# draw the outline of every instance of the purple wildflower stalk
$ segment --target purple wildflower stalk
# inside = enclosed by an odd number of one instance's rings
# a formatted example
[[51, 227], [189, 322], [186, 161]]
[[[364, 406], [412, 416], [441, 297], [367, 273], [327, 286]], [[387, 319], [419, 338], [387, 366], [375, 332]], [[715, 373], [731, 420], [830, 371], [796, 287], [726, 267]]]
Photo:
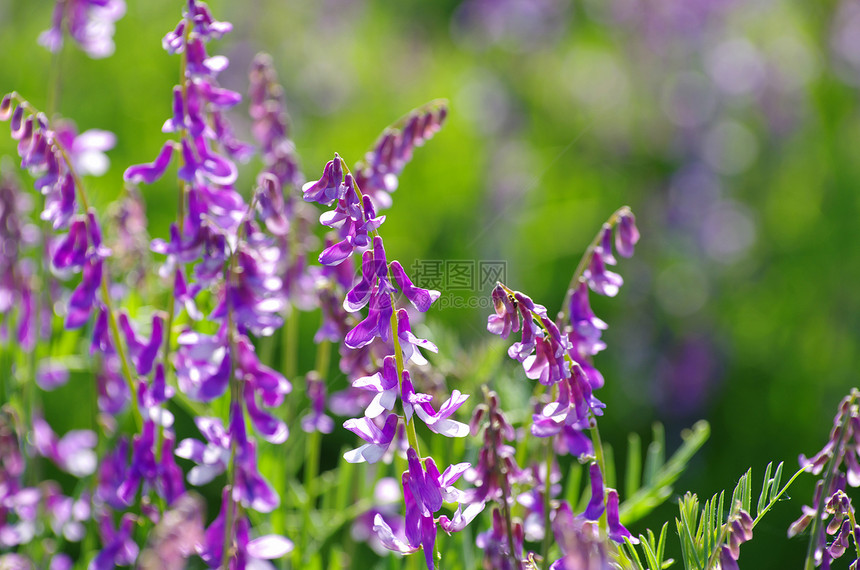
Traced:
[[336, 266], [348, 260], [356, 250], [363, 251], [360, 278], [354, 281], [343, 302], [343, 310], [355, 314], [368, 306], [368, 315], [344, 335], [344, 345], [358, 351], [379, 339], [385, 345], [387, 354], [376, 374], [354, 380], [353, 386], [376, 392], [363, 417], [347, 420], [344, 425], [368, 443], [343, 455], [348, 462], [376, 462], [385, 455], [396, 435], [400, 417], [394, 410], [399, 397], [406, 429], [408, 470], [401, 475], [406, 512], [405, 521], [407, 544], [396, 538], [387, 523], [379, 517], [375, 518], [374, 531], [387, 548], [407, 554], [423, 548], [428, 569], [435, 568], [434, 556], [437, 525], [449, 532], [463, 529], [481, 509], [458, 510], [452, 520], [446, 516], [434, 517], [442, 506], [443, 496], [452, 502], [459, 502], [463, 494], [452, 486], [469, 465], [465, 463], [449, 466], [441, 475], [431, 457], [421, 458], [413, 417], [418, 415], [431, 431], [450, 437], [463, 437], [469, 432], [468, 426], [449, 418], [468, 397], [455, 390], [438, 411], [433, 408], [430, 395], [417, 393], [404, 360], [423, 361], [418, 347], [436, 351], [435, 345], [413, 335], [406, 309], [396, 309], [394, 294], [399, 290], [420, 312], [425, 312], [439, 296], [439, 292], [415, 287], [398, 261], [388, 263], [379, 229], [385, 216], [377, 216], [373, 199], [363, 193], [343, 160], [337, 155], [327, 164], [320, 180], [306, 184], [303, 189], [305, 200], [328, 205], [337, 202], [336, 209], [321, 215], [321, 222], [337, 231], [341, 241], [327, 247], [320, 255], [319, 261], [326, 266]]
[[[635, 217], [628, 206], [623, 206], [613, 213], [589, 245], [573, 274], [559, 313], [559, 319], [564, 321], [563, 315], [567, 314], [567, 320], [573, 318], [571, 311], [573, 295], [584, 280], [586, 270], [595, 258], [595, 253], [599, 254], [597, 258], [602, 259], [602, 263], [615, 264], [614, 256], [612, 257], [610, 237], [611, 229], [616, 228], [615, 243], [619, 254], [625, 257], [632, 256], [634, 245], [639, 241], [639, 232], [635, 225]], [[618, 277], [613, 273], [609, 280], [613, 281]]]
[[[132, 410], [137, 426], [142, 425], [142, 419], [137, 405], [136, 390], [124, 343], [119, 331], [116, 312], [113, 308], [109, 288], [109, 277], [103, 263], [111, 252], [102, 243], [99, 225], [89, 206], [85, 190], [71, 153], [58, 133], [50, 128], [47, 117], [16, 92], [11, 92], [0, 101], [0, 121], [11, 118], [12, 136], [19, 141], [18, 149], [22, 159], [21, 166], [40, 176], [35, 185], [45, 196], [45, 208], [41, 215], [42, 219], [52, 222], [54, 229], [69, 228], [69, 232], [55, 251], [52, 262], [57, 266], [82, 267], [83, 279], [72, 295], [66, 324], [67, 328], [78, 328], [88, 320], [96, 303], [96, 292], [100, 289], [103, 308], [96, 320], [95, 337], [102, 335], [111, 339], [93, 343], [109, 355], [115, 352], [120, 361], [122, 373], [132, 398]], [[84, 213], [75, 217], [76, 197]]]
[[399, 176], [407, 162], [411, 160], [413, 149], [417, 146], [421, 146], [441, 128], [447, 116], [447, 100], [439, 99], [427, 103], [403, 116], [385, 129], [374, 144], [373, 149], [367, 152], [364, 160], [356, 164], [355, 171], [356, 185], [372, 198], [377, 209], [390, 208], [392, 201], [390, 194], [397, 190]]
[[489, 500], [494, 500], [499, 504], [504, 522], [504, 532], [507, 543], [507, 552], [503, 554], [506, 563], [514, 562], [512, 567], [522, 568], [522, 530], [520, 523], [515, 524], [520, 526], [518, 534], [519, 540], [515, 537], [515, 525], [512, 518], [511, 509], [513, 498], [511, 487], [512, 480], [519, 470], [513, 456], [513, 448], [504, 442], [516, 439], [514, 428], [508, 421], [501, 409], [498, 394], [483, 387], [485, 402], [476, 406], [470, 424], [472, 435], [476, 435], [483, 416], [487, 414], [487, 422], [484, 433], [484, 445], [479, 453], [479, 463], [475, 470], [480, 478], [480, 486], [471, 493], [471, 500], [483, 503]]
[[[611, 539], [619, 541], [630, 533], [617, 521], [618, 501], [617, 492], [611, 489], [605, 492], [602, 475], [606, 470], [596, 418], [601, 415], [604, 404], [593, 395], [593, 391], [603, 386], [603, 377], [591, 362], [592, 356], [604, 348], [599, 334], [607, 325], [595, 316], [588, 305], [588, 288], [601, 295], [614, 296], [623, 282], [620, 276], [607, 270], [605, 265], [618, 263], [613, 255], [612, 238], [615, 229], [615, 250], [624, 257], [631, 256], [639, 235], [632, 212], [625, 206], [616, 211], [603, 226], [587, 249], [574, 272], [563, 307], [555, 322], [548, 317], [546, 308], [533, 302], [529, 297], [498, 283], [492, 294], [496, 312], [488, 318], [488, 331], [506, 338], [512, 333], [521, 332], [521, 340], [513, 344], [508, 351], [510, 357], [521, 362], [527, 378], [538, 380], [534, 393], [545, 392], [551, 399], [533, 415], [530, 431], [534, 436], [546, 438], [545, 472], [546, 477], [542, 508], [544, 533], [542, 553], [546, 560], [552, 542], [549, 530], [552, 517], [551, 484], [550, 480], [555, 452], [570, 453], [581, 458], [594, 457], [597, 461], [591, 465], [592, 500], [585, 514], [590, 519], [598, 519], [605, 507], [612, 516], [607, 518]], [[591, 433], [591, 440], [582, 433], [587, 428]]]
[[[847, 536], [852, 533], [856, 539], [860, 532], [854, 520], [854, 509], [845, 491], [847, 485], [854, 487], [860, 486], [860, 407], [858, 403], [860, 392], [855, 388], [840, 403], [827, 444], [812, 459], [801, 455], [799, 461], [802, 468], [816, 475], [824, 474], [817, 484], [812, 508], [804, 506], [802, 516], [790, 526], [788, 533], [790, 538], [805, 529], [811, 523], [810, 537], [804, 566], [804, 570], [810, 570], [822, 564], [829, 566], [829, 562], [843, 555], [848, 545]], [[827, 545], [827, 534], [833, 535], [839, 532], [831, 544]], [[857, 558], [851, 567], [855, 567], [860, 559], [860, 547], [858, 547]], [[834, 516], [826, 527], [822, 526], [830, 514]], [[846, 525], [843, 532], [843, 523], [848, 519], [851, 525]], [[840, 469], [844, 463], [845, 472]]]

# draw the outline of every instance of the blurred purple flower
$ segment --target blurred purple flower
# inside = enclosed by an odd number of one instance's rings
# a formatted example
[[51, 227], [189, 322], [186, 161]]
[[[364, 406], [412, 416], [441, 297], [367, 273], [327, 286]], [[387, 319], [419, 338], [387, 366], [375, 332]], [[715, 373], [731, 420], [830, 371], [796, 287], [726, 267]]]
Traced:
[[[231, 537], [233, 542], [229, 547], [231, 554], [228, 566], [229, 570], [240, 570], [246, 568], [274, 568], [270, 565], [261, 561], [281, 558], [293, 550], [293, 543], [284, 537], [277, 535], [266, 535], [250, 540], [250, 524], [246, 516], [239, 513], [235, 503], [229, 499], [229, 490], [225, 489], [222, 496], [221, 509], [218, 516], [206, 530], [203, 543], [199, 548], [200, 557], [213, 568], [221, 565], [225, 548], [224, 542], [225, 536]], [[228, 533], [225, 528], [229, 508], [231, 512], [229, 517], [233, 522], [233, 531]]]
[[508, 536], [501, 513], [498, 508], [494, 508], [492, 514], [492, 523], [491, 528], [478, 534], [476, 538], [476, 545], [484, 551], [484, 566], [500, 570], [519, 570], [523, 568], [521, 561], [523, 557], [522, 553], [525, 536], [523, 526], [519, 521], [513, 522], [511, 530], [513, 534], [512, 541], [515, 552], [510, 552]]
[[96, 454], [93, 450], [97, 443], [97, 435], [90, 430], [72, 430], [59, 439], [44, 419], [37, 416], [33, 420], [33, 443], [38, 453], [44, 457], [51, 459], [59, 468], [77, 477], [83, 477], [92, 473], [96, 470], [97, 462]]
[[333, 432], [334, 422], [329, 416], [325, 414], [326, 392], [326, 388], [324, 380], [320, 377], [318, 373], [311, 371], [306, 378], [306, 388], [308, 397], [311, 402], [311, 411], [301, 418], [301, 428], [307, 433], [318, 431], [325, 434]]
[[156, 423], [149, 419], [145, 419], [141, 434], [135, 435], [132, 446], [132, 458], [124, 480], [117, 491], [118, 497], [128, 505], [132, 504], [138, 489], [142, 486], [144, 495], [154, 489], [165, 501], [169, 505], [185, 492], [184, 486], [182, 482], [182, 473], [175, 462], [173, 454], [174, 437], [166, 430], [163, 436], [160, 453], [160, 459], [156, 459]]
[[552, 528], [556, 542], [564, 555], [549, 566], [550, 570], [609, 570], [613, 567], [609, 561], [609, 546], [602, 538], [597, 523], [589, 522], [579, 517], [574, 517], [570, 505], [564, 500], [557, 510], [552, 522]]
[[373, 199], [374, 205], [377, 209], [388, 208], [393, 203], [390, 194], [396, 190], [398, 185], [398, 177], [407, 163], [411, 160], [413, 149], [422, 145], [440, 130], [447, 116], [447, 106], [442, 102], [432, 102], [411, 112], [397, 124], [386, 128], [377, 140], [372, 151], [367, 152], [363, 161], [355, 166], [357, 186], [367, 195]]
[[125, 14], [126, 6], [124, 0], [58, 0], [52, 16], [52, 28], [41, 33], [38, 39], [39, 44], [54, 52], [59, 51], [63, 42], [64, 24], [73, 40], [92, 58], [102, 58], [112, 55], [115, 49], [113, 38], [115, 23]]
[[108, 170], [109, 160], [104, 152], [112, 149], [116, 144], [116, 135], [109, 131], [97, 129], [91, 129], [78, 134], [76, 126], [71, 121], [62, 121], [55, 124], [54, 135], [57, 140], [68, 153], [73, 166], [79, 175], [86, 175], [101, 176]]
[[133, 527], [136, 521], [134, 514], [128, 513], [123, 515], [118, 529], [114, 528], [110, 511], [105, 511], [98, 516], [98, 530], [104, 547], [90, 563], [87, 570], [111, 570], [119, 566], [133, 565], [139, 553], [139, 548], [132, 537]]

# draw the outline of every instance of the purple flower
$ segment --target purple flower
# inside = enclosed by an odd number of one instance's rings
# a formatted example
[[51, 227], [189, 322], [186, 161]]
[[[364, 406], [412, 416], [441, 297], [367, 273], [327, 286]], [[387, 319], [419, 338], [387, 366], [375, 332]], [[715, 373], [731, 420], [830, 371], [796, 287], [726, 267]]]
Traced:
[[623, 283], [622, 277], [618, 274], [607, 270], [605, 266], [604, 261], [600, 255], [593, 255], [589, 266], [583, 274], [590, 288], [597, 293], [605, 296], [614, 297], [618, 292]]
[[124, 334], [129, 355], [136, 366], [136, 370], [139, 375], [147, 375], [152, 371], [154, 362], [163, 340], [164, 330], [164, 319], [158, 314], [153, 315], [150, 339], [146, 343], [139, 340], [132, 327], [129, 317], [123, 311], [118, 318], [120, 328]]
[[53, 390], [66, 384], [69, 378], [69, 372], [68, 367], [59, 362], [46, 359], [44, 359], [39, 362], [35, 377], [36, 384], [44, 390], [49, 391]]
[[54, 135], [57, 140], [68, 153], [73, 166], [79, 175], [88, 175], [101, 176], [108, 170], [109, 160], [104, 152], [113, 148], [116, 144], [116, 135], [109, 131], [97, 129], [91, 129], [79, 134], [74, 124], [69, 121], [61, 121], [55, 126]]
[[606, 513], [609, 538], [618, 543], [623, 543], [625, 538], [634, 544], [638, 544], [639, 539], [635, 537], [620, 523], [619, 516], [619, 500], [617, 491], [614, 489], [608, 489], [606, 497]]
[[568, 336], [575, 352], [575, 358], [578, 362], [585, 357], [592, 356], [603, 350], [606, 346], [600, 339], [602, 331], [607, 329], [608, 325], [603, 321], [595, 316], [589, 304], [588, 289], [585, 282], [581, 282], [572, 295], [569, 309], [572, 328]]
[[82, 280], [70, 297], [68, 311], [65, 324], [65, 328], [70, 330], [79, 328], [85, 324], [88, 320], [95, 302], [95, 295], [102, 282], [102, 259], [88, 258], [84, 266]]
[[387, 415], [380, 429], [375, 420], [365, 416], [357, 419], [350, 419], [344, 422], [344, 427], [359, 436], [367, 443], [354, 450], [349, 451], [344, 454], [344, 459], [351, 463], [367, 462], [372, 463], [379, 461], [385, 453], [394, 438], [398, 423], [398, 416], [392, 413]]
[[377, 417], [387, 410], [390, 412], [394, 409], [399, 391], [399, 384], [394, 355], [389, 355], [384, 358], [381, 369], [371, 376], [360, 377], [352, 382], [353, 387], [377, 392], [373, 399], [366, 407], [365, 416], [371, 418]]
[[438, 291], [424, 289], [414, 286], [399, 262], [395, 260], [390, 265], [390, 270], [398, 286], [404, 295], [414, 305], [416, 309], [422, 312], [428, 311], [432, 303], [436, 301], [442, 294]]
[[175, 364], [179, 389], [190, 398], [201, 401], [209, 401], [223, 394], [229, 384], [232, 367], [230, 353], [226, 345], [226, 332], [223, 327], [215, 336], [205, 335], [189, 330], [182, 332], [177, 340], [179, 346], [175, 355]]
[[393, 310], [391, 298], [389, 294], [380, 290], [380, 285], [376, 285], [371, 295], [369, 305], [368, 316], [360, 322], [345, 335], [344, 343], [349, 347], [355, 349], [360, 348], [370, 343], [374, 338], [378, 337], [384, 342], [389, 342], [391, 338], [391, 317]]
[[640, 240], [640, 235], [635, 223], [635, 215], [628, 209], [621, 214], [615, 236], [615, 243], [618, 253], [624, 257], [628, 258], [632, 256], [634, 245]]
[[422, 145], [440, 129], [447, 115], [447, 107], [442, 103], [434, 102], [412, 111], [400, 125], [388, 127], [377, 140], [372, 151], [366, 153], [364, 161], [356, 165], [356, 181], [363, 192], [371, 197], [379, 208], [390, 207], [392, 201], [389, 193], [396, 191], [398, 184], [398, 177], [411, 158], [414, 147]]
[[404, 411], [407, 421], [411, 420], [413, 412], [424, 422], [431, 431], [447, 437], [465, 437], [469, 432], [469, 426], [449, 418], [469, 397], [455, 389], [450, 396], [440, 407], [438, 412], [434, 410], [431, 403], [432, 397], [426, 394], [415, 393], [408, 371], [403, 370], [403, 403]]
[[306, 183], [302, 189], [304, 196], [304, 200], [310, 202], [317, 202], [327, 206], [334, 202], [339, 196], [341, 192], [340, 189], [343, 183], [343, 173], [341, 159], [336, 153], [334, 158], [325, 165], [323, 174], [319, 180]]
[[170, 504], [185, 492], [182, 482], [182, 474], [175, 462], [173, 456], [173, 436], [166, 432], [161, 447], [161, 460], [156, 459], [155, 449], [156, 445], [156, 425], [154, 421], [145, 418], [142, 433], [135, 436], [132, 446], [132, 459], [124, 480], [117, 491], [118, 497], [128, 505], [132, 504], [138, 489], [142, 484], [144, 495], [153, 489]]
[[89, 494], [85, 491], [78, 500], [63, 495], [57, 486], [49, 482], [42, 485], [44, 506], [50, 517], [51, 528], [56, 536], [61, 537], [73, 542], [80, 542], [87, 533], [83, 523], [89, 520], [91, 516], [90, 499]]
[[420, 367], [429, 363], [418, 349], [419, 347], [437, 353], [438, 349], [436, 345], [428, 340], [419, 338], [414, 335], [411, 330], [408, 314], [404, 308], [397, 311], [397, 320], [398, 336], [403, 354], [404, 362], [412, 362]]
[[38, 42], [52, 52], [58, 51], [62, 45], [64, 24], [70, 35], [91, 58], [103, 58], [112, 55], [115, 48], [113, 38], [115, 23], [124, 15], [126, 8], [124, 0], [62, 0], [57, 2], [52, 17], [52, 27], [39, 35]]
[[190, 470], [187, 477], [190, 484], [197, 486], [204, 485], [226, 470], [230, 460], [230, 437], [219, 418], [199, 416], [195, 418], [195, 423], [208, 442], [204, 444], [198, 440], [188, 438], [181, 441], [176, 449], [175, 454], [179, 457], [193, 461], [198, 464]]
[[94, 449], [97, 443], [96, 434], [90, 430], [72, 430], [59, 439], [45, 420], [36, 416], [33, 420], [33, 431], [34, 445], [39, 454], [50, 459], [61, 469], [77, 477], [81, 477], [94, 473], [97, 463]]
[[523, 567], [521, 562], [523, 546], [525, 536], [522, 524], [518, 520], [512, 524], [512, 542], [514, 546], [515, 552], [510, 552], [508, 536], [502, 516], [498, 508], [494, 508], [492, 514], [492, 527], [476, 536], [476, 545], [484, 551], [484, 562], [486, 567], [502, 570], [519, 570]]
[[277, 444], [285, 442], [288, 434], [285, 423], [258, 409], [256, 402], [257, 396], [266, 407], [277, 407], [283, 403], [284, 396], [292, 390], [291, 384], [281, 374], [259, 362], [253, 347], [247, 337], [241, 336], [236, 341], [238, 370], [236, 374], [238, 378], [243, 378], [245, 382], [244, 399], [246, 407], [254, 425], [267, 441]]
[[402, 480], [406, 510], [406, 537], [409, 545], [414, 548], [423, 547], [428, 569], [435, 569], [433, 557], [436, 534], [436, 523], [433, 516], [442, 506], [443, 501], [454, 502], [461, 500], [461, 493], [452, 486], [468, 467], [469, 463], [461, 463], [448, 467], [443, 474], [440, 474], [432, 458], [425, 458], [423, 467], [415, 450], [410, 447], [407, 451], [408, 470], [402, 474]]
[[417, 551], [420, 547], [414, 547], [404, 542], [404, 537], [399, 536], [400, 533], [395, 533], [383, 517], [381, 513], [376, 513], [374, 516], [372, 529], [379, 541], [386, 549], [403, 554], [409, 554]]
[[579, 517], [574, 517], [569, 504], [564, 500], [557, 510], [552, 522], [552, 528], [556, 542], [560, 547], [563, 554], [562, 558], [556, 561], [550, 566], [551, 570], [583, 569], [594, 570], [609, 570], [613, 567], [609, 563], [608, 546], [603, 539], [596, 523], [586, 521]]
[[118, 529], [114, 529], [112, 518], [108, 510], [100, 514], [98, 522], [98, 530], [104, 547], [89, 564], [88, 570], [109, 570], [122, 566], [134, 564], [139, 552], [139, 548], [133, 539], [132, 534], [135, 518], [134, 514], [128, 513], [123, 515]]
[[[727, 552], [721, 552], [721, 561], [726, 553], [731, 559], [736, 561], [739, 557], [739, 553], [740, 545], [752, 539], [753, 533], [753, 519], [744, 509], [739, 509], [735, 512], [733, 512], [728, 521], [727, 543], [722, 548]], [[834, 556], [835, 559], [840, 556]]]
[[324, 380], [316, 372], [312, 372], [307, 375], [306, 381], [307, 385], [307, 395], [311, 402], [311, 412], [301, 418], [301, 425], [304, 432], [309, 433], [314, 431], [318, 431], [325, 434], [332, 432], [334, 425], [333, 420], [325, 414], [326, 388]]
[[518, 332], [520, 328], [519, 312], [516, 305], [516, 298], [508, 295], [505, 291], [501, 284], [497, 283], [492, 292], [492, 298], [495, 310], [495, 314], [489, 316], [487, 327], [490, 333], [499, 335], [502, 339], [507, 339], [511, 332]]
[[244, 506], [263, 513], [272, 512], [280, 503], [279, 496], [264, 478], [258, 472], [255, 441], [248, 440], [241, 405], [235, 401], [231, 407], [230, 436], [235, 449], [234, 461], [235, 469], [232, 493], [233, 501], [240, 502]]
[[[293, 550], [293, 543], [281, 535], [266, 535], [250, 540], [250, 523], [245, 515], [239, 513], [235, 503], [230, 499], [228, 489], [222, 493], [221, 509], [218, 516], [206, 530], [203, 544], [199, 546], [198, 551], [202, 559], [212, 567], [220, 566], [225, 548], [224, 541], [225, 535], [231, 537], [233, 541], [229, 548], [231, 553], [228, 568], [232, 570], [240, 570], [246, 568], [261, 567], [260, 561], [281, 558]], [[234, 524], [232, 532], [227, 533], [225, 527], [229, 508], [231, 512], [230, 518]]]
[[164, 173], [169, 165], [173, 153], [174, 145], [173, 141], [168, 141], [163, 146], [154, 162], [131, 166], [126, 169], [123, 176], [127, 182], [136, 183], [144, 183], [151, 184], [161, 177]]
[[[397, 513], [398, 506], [402, 500], [402, 494], [399, 481], [391, 477], [382, 477], [376, 484], [374, 488], [373, 507], [354, 519], [351, 529], [351, 536], [355, 541], [366, 542], [380, 557], [388, 554], [387, 550], [395, 550], [403, 553], [415, 551], [405, 544], [405, 527], [403, 517]], [[398, 544], [406, 550], [399, 550]]]
[[589, 466], [589, 470], [591, 486], [591, 496], [584, 514], [587, 519], [597, 521], [604, 512], [604, 487], [603, 480], [599, 465], [593, 461]]
[[161, 568], [167, 570], [181, 570], [187, 567], [187, 559], [195, 554], [204, 540], [204, 528], [203, 513], [205, 506], [202, 498], [195, 494], [188, 493], [179, 498], [163, 515], [152, 531], [146, 547], [141, 553], [138, 564], [142, 568]]
[[123, 510], [127, 505], [118, 495], [118, 489], [125, 479], [128, 468], [127, 464], [128, 440], [122, 435], [118, 440], [113, 450], [107, 452], [98, 465], [97, 484], [95, 495], [96, 500], [107, 505], [116, 510]]
[[270, 56], [266, 54], [257, 54], [253, 60], [250, 75], [249, 97], [250, 101], [250, 114], [253, 120], [252, 130], [261, 147], [265, 172], [273, 176], [278, 182], [278, 192], [283, 187], [301, 188], [304, 179], [299, 167], [294, 144], [289, 138], [289, 132], [286, 107], [282, 88], [278, 83], [278, 79]]

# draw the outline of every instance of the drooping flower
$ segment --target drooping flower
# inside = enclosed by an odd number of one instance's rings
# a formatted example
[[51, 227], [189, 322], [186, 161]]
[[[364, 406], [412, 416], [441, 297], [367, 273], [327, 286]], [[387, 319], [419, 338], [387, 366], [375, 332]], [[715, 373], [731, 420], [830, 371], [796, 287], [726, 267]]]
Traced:
[[398, 188], [398, 178], [406, 164], [411, 160], [414, 148], [422, 145], [441, 128], [447, 116], [447, 107], [444, 102], [435, 101], [409, 113], [404, 119], [386, 129], [377, 140], [372, 150], [366, 153], [364, 160], [356, 165], [356, 176], [358, 184], [373, 200], [378, 209], [390, 207], [392, 202], [390, 194]]

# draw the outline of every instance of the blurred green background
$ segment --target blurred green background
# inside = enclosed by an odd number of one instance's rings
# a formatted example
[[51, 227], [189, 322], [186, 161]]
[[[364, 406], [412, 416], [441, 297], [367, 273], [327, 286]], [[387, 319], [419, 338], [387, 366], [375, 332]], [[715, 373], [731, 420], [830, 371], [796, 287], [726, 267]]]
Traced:
[[[234, 32], [209, 48], [230, 58], [231, 67], [220, 76], [221, 84], [246, 94], [248, 65], [257, 51], [270, 52], [285, 89], [295, 139], [306, 178], [316, 178], [335, 151], [352, 163], [360, 159], [384, 127], [414, 107], [439, 96], [450, 100], [449, 122], [406, 167], [384, 228], [388, 253], [408, 268], [417, 260], [506, 260], [507, 284], [555, 311], [581, 254], [602, 223], [619, 205], [631, 205], [643, 236], [633, 259], [619, 262], [626, 283], [616, 299], [594, 298], [594, 311], [611, 325], [605, 336], [609, 348], [595, 359], [607, 385], [598, 395], [608, 405], [601, 423], [605, 439], [622, 449], [629, 430], [647, 435], [654, 420], [665, 422], [670, 439], [701, 417], [710, 420], [714, 435], [677, 486], [707, 496], [729, 486], [751, 465], [757, 483], [768, 460], [783, 461], [794, 470], [798, 453], [813, 454], [824, 444], [839, 399], [856, 383], [860, 327], [860, 251], [856, 241], [860, 179], [860, 3], [771, 0], [479, 0], [423, 2], [415, 0], [211, 1], [215, 17], [234, 23]], [[178, 59], [161, 50], [161, 37], [178, 22], [183, 1], [128, 0], [128, 13], [117, 25], [115, 55], [96, 61], [70, 46], [62, 52], [59, 114], [75, 120], [80, 129], [107, 128], [119, 136], [108, 174], [89, 182], [98, 204], [106, 204], [121, 191], [125, 166], [153, 160], [165, 138], [159, 128], [170, 112], [170, 92], [178, 77]], [[53, 1], [0, 0], [0, 92], [15, 91], [44, 108], [51, 57], [35, 40], [49, 25]], [[812, 496], [812, 479], [802, 479], [741, 551], [744, 568], [797, 567], [806, 549], [803, 537], [785, 542], [786, 528]], [[480, 307], [432, 309], [428, 323], [454, 330], [464, 347], [486, 342], [489, 284], [474, 291], [444, 293]], [[152, 236], [164, 236], [172, 217], [174, 184], [169, 176], [145, 190]], [[241, 138], [250, 140], [245, 105], [231, 115]], [[630, 530], [637, 532], [677, 513], [672, 504]], [[250, 193], [255, 165], [245, 169], [239, 187]], [[15, 156], [9, 136], [1, 136], [0, 154]]]

